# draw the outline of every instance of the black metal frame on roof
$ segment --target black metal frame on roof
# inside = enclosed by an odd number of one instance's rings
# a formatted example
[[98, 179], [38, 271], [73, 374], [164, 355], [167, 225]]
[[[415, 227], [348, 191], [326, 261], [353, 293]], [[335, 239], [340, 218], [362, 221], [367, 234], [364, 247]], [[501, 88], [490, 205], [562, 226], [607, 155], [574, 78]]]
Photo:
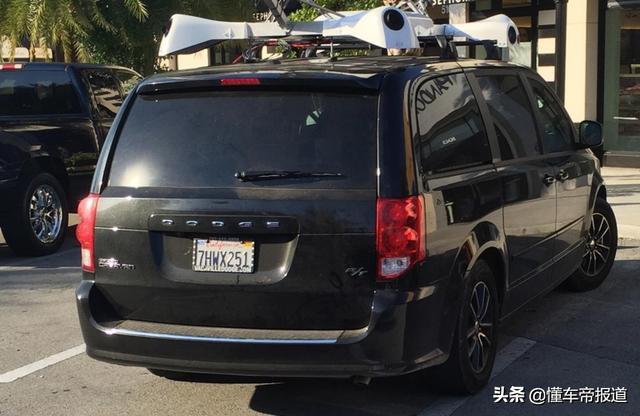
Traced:
[[[317, 51], [330, 51], [328, 58], [332, 58], [332, 52], [336, 50], [379, 50], [383, 49], [361, 41], [349, 39], [326, 39], [322, 38], [308, 39], [294, 37], [287, 39], [264, 40], [252, 43], [242, 54], [243, 63], [252, 63], [263, 62], [257, 56], [263, 46], [283, 45], [296, 52], [297, 57], [312, 58], [317, 56]], [[440, 59], [447, 60], [455, 60], [460, 59], [456, 48], [466, 46], [484, 46], [486, 54], [486, 60], [502, 60], [502, 53], [495, 40], [455, 40], [452, 36], [424, 36], [418, 37], [421, 49], [436, 47], [440, 49]]]

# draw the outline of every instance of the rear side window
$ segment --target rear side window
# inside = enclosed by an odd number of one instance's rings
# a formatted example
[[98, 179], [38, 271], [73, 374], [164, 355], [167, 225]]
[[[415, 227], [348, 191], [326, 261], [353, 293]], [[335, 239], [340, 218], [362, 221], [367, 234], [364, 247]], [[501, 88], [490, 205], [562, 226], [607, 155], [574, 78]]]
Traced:
[[514, 75], [493, 75], [489, 76], [481, 76], [477, 78], [484, 98], [489, 108], [493, 121], [501, 153], [502, 160], [539, 155], [541, 152], [537, 136], [537, 132], [531, 108], [526, 93], [518, 76]]
[[477, 103], [470, 87], [464, 74], [455, 74], [429, 79], [420, 86], [415, 100], [417, 113], [420, 156], [424, 173], [435, 173], [455, 169], [490, 163], [492, 159], [489, 145]]
[[[275, 186], [329, 188], [376, 188], [376, 153], [377, 97], [366, 95], [319, 93], [250, 91], [234, 91], [138, 96], [128, 114], [117, 143], [110, 170], [109, 186], [138, 187], [270, 187]], [[281, 179], [249, 182], [242, 182], [235, 178], [236, 172], [291, 171], [341, 173], [343, 177]]]
[[104, 119], [114, 119], [123, 101], [120, 92], [116, 79], [109, 71], [93, 70], [85, 71], [85, 75], [93, 94], [99, 116]]
[[141, 77], [136, 73], [131, 71], [121, 70], [115, 70], [114, 72], [117, 78], [120, 82], [122, 90], [125, 96], [126, 96], [141, 79]]
[[541, 132], [543, 147], [546, 153], [552, 153], [573, 150], [574, 144], [571, 123], [559, 104], [548, 90], [548, 88], [536, 80], [530, 79], [530, 84], [532, 88], [534, 99], [541, 125]]
[[9, 71], [0, 71], [0, 116], [23, 116], [46, 115], [76, 114], [81, 112], [78, 97], [68, 74], [64, 71], [49, 71], [11, 70]]

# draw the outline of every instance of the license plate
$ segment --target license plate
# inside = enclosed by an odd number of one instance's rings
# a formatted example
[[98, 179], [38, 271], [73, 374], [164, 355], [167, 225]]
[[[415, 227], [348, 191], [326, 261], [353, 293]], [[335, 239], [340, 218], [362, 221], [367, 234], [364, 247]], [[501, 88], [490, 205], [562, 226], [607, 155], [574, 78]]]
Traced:
[[194, 239], [193, 244], [193, 250], [192, 267], [193, 271], [212, 272], [239, 273], [253, 273], [254, 249], [254, 242], [250, 241], [211, 239]]

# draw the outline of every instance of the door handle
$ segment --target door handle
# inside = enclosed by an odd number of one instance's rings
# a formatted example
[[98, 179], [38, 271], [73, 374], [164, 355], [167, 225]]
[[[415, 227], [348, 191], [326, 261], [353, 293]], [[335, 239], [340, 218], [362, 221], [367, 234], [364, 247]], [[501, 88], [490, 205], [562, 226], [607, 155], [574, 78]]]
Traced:
[[554, 176], [547, 174], [545, 174], [545, 175], [542, 181], [543, 181], [544, 184], [548, 186], [552, 184], [556, 181], [556, 178]]
[[560, 170], [557, 175], [557, 179], [562, 182], [566, 181], [569, 177], [569, 173], [564, 170]]

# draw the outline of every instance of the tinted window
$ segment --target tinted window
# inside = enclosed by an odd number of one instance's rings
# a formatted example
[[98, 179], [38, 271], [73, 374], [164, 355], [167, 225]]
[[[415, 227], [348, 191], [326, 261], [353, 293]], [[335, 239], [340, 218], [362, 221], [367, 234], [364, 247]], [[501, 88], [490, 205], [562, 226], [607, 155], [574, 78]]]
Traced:
[[426, 173], [431, 173], [481, 164], [491, 162], [492, 157], [483, 124], [475, 98], [464, 74], [455, 74], [431, 79], [423, 83], [418, 90], [416, 98], [416, 105], [418, 124], [419, 144], [422, 167]]
[[479, 76], [478, 80], [483, 96], [488, 105], [493, 120], [501, 154], [503, 160], [536, 155], [541, 153], [534, 120], [527, 96], [519, 77], [512, 75], [498, 75], [494, 76]]
[[113, 119], [122, 104], [122, 99], [116, 79], [112, 76], [110, 72], [104, 71], [86, 71], [85, 73], [93, 94], [100, 118]]
[[77, 95], [68, 74], [63, 71], [45, 71], [12, 70], [8, 71], [0, 71], [0, 116], [45, 115], [73, 114], [81, 112]]
[[531, 85], [542, 128], [541, 133], [544, 151], [548, 153], [559, 152], [573, 149], [574, 145], [571, 123], [560, 106], [545, 86], [535, 80], [530, 80]]
[[142, 78], [136, 73], [131, 71], [120, 70], [116, 70], [115, 73], [116, 76], [120, 82], [125, 97]]
[[[158, 96], [137, 96], [118, 140], [111, 168], [110, 186], [143, 187], [232, 187], [301, 186], [325, 188], [375, 188], [377, 98], [373, 96], [279, 92], [241, 92], [237, 91], [162, 95]], [[242, 182], [235, 178], [236, 172], [282, 170], [343, 173], [343, 178], [313, 178]]]

